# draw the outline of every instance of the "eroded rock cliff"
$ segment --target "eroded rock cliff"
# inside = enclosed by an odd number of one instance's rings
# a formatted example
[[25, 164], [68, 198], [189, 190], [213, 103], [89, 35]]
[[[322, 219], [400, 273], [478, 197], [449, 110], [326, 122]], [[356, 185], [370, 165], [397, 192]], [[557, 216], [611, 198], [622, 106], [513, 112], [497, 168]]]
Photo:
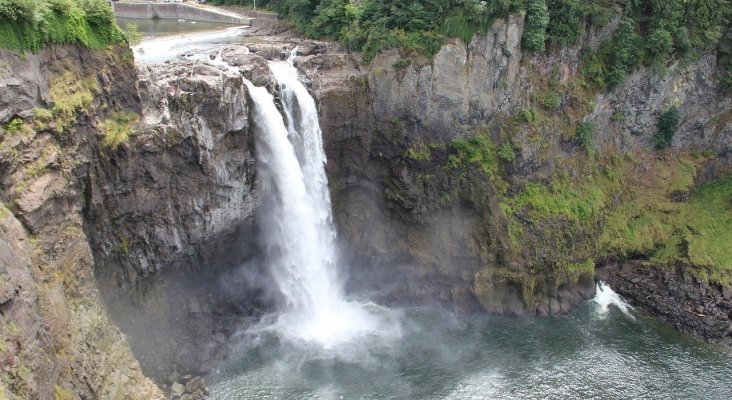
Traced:
[[[634, 72], [618, 89], [608, 93], [593, 87], [581, 74], [582, 47], [595, 48], [617, 28], [617, 19], [597, 30], [585, 32], [579, 46], [555, 49], [541, 55], [523, 53], [520, 44], [523, 19], [517, 16], [495, 22], [486, 35], [476, 35], [468, 45], [456, 40], [443, 47], [431, 61], [395, 51], [381, 53], [367, 66], [351, 55], [320, 54], [301, 58], [298, 64], [312, 81], [312, 90], [319, 99], [339, 231], [352, 256], [351, 285], [355, 289], [376, 291], [395, 301], [436, 301], [463, 309], [479, 309], [502, 313], [562, 313], [594, 293], [593, 265], [617, 258], [640, 257], [660, 265], [681, 265], [704, 276], [730, 268], [724, 258], [700, 261], [699, 255], [672, 244], [681, 233], [667, 211], [690, 214], [698, 189], [729, 174], [732, 131], [728, 116], [732, 109], [732, 98], [720, 88], [715, 53], [707, 53], [691, 63], [675, 62], [662, 71], [648, 68]], [[659, 117], [672, 107], [682, 115], [669, 152], [656, 150]], [[702, 246], [718, 247], [728, 236], [691, 230], [690, 236], [715, 238]], [[728, 280], [722, 273], [714, 279]]]
[[136, 78], [130, 52], [120, 47], [107, 52], [84, 50], [73, 46], [48, 47], [38, 54], [19, 55], [0, 49], [0, 118], [2, 125], [0, 136], [0, 331], [0, 397], [24, 399], [66, 398], [139, 399], [162, 398], [160, 390], [143, 374], [125, 338], [107, 316], [94, 277], [94, 259], [82, 214], [85, 207], [84, 176], [102, 136], [101, 122], [117, 111], [139, 112], [139, 101], [133, 85]]

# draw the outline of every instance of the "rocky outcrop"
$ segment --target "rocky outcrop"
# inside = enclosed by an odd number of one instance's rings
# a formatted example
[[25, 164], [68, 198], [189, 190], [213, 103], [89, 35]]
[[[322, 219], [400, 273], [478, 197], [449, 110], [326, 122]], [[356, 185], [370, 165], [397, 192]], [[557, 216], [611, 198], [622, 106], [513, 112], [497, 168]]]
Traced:
[[632, 261], [621, 263], [614, 263], [604, 266], [598, 270], [598, 277], [606, 281], [615, 291], [628, 300], [635, 306], [662, 320], [680, 331], [710, 342], [732, 345], [732, 289], [698, 279], [683, 268], [659, 267], [640, 261]]
[[226, 340], [247, 321], [261, 314], [263, 307], [256, 276], [263, 268], [256, 262], [259, 240], [253, 216], [257, 201], [252, 137], [249, 133], [249, 118], [247, 94], [241, 73], [197, 62], [142, 68], [138, 83], [143, 109], [142, 122], [129, 142], [115, 149], [100, 149], [86, 176], [87, 224], [95, 254], [97, 281], [104, 290], [109, 311], [123, 331], [129, 335], [131, 344], [146, 373], [169, 385], [176, 382], [175, 374], [202, 374], [226, 353]]
[[131, 353], [126, 339], [108, 317], [94, 279], [94, 259], [82, 216], [84, 201], [80, 173], [89, 162], [100, 131], [97, 125], [110, 111], [128, 106], [133, 112], [137, 95], [127, 87], [137, 77], [132, 73], [129, 52], [120, 48], [118, 54], [84, 50], [73, 46], [48, 47], [39, 53], [22, 56], [0, 49], [0, 133], [0, 328], [0, 397], [13, 399], [82, 398], [117, 399], [162, 399], [161, 391], [142, 373], [138, 363]]
[[631, 151], [654, 145], [653, 137], [657, 130], [656, 121], [662, 112], [672, 106], [678, 107], [681, 111], [681, 119], [678, 134], [674, 136], [672, 147], [676, 150], [687, 150], [724, 152], [732, 149], [732, 126], [729, 121], [732, 110], [732, 97], [721, 92], [717, 75], [717, 61], [714, 54], [706, 54], [690, 65], [686, 65], [679, 61], [670, 66], [668, 71], [641, 70], [633, 74], [615, 91], [599, 95], [596, 101], [595, 111], [587, 116], [587, 121], [594, 124], [598, 133], [597, 138], [601, 143], [615, 148], [620, 151]]
[[402, 59], [396, 50], [381, 54], [373, 61], [368, 74], [370, 88], [372, 93], [375, 117], [382, 123], [397, 118], [416, 126], [422, 136], [428, 135], [445, 140], [453, 139], [465, 126], [481, 124], [499, 114], [514, 111], [526, 100], [522, 93], [527, 89], [520, 78], [522, 57], [520, 45], [523, 28], [523, 16], [514, 15], [505, 19], [497, 20], [486, 35], [478, 35], [467, 45], [456, 39], [441, 48], [432, 60]]

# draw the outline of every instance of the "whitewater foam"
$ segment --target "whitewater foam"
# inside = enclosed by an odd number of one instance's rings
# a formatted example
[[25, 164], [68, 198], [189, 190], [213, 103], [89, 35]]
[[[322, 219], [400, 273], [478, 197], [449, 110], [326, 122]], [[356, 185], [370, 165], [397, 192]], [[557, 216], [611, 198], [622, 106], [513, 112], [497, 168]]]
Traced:
[[624, 314], [632, 319], [635, 319], [631, 312], [634, 308], [626, 302], [615, 292], [603, 282], [599, 281], [596, 287], [596, 295], [592, 300], [596, 305], [595, 309], [596, 315], [602, 318], [606, 317], [609, 312], [611, 305], [616, 307]]

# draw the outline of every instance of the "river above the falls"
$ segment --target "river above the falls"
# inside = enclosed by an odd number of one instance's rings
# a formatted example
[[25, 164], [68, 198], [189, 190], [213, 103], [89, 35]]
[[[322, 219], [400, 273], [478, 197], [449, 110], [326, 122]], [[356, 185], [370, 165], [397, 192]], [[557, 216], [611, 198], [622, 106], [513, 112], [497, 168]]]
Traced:
[[580, 399], [732, 399], [732, 356], [727, 352], [684, 336], [644, 316], [623, 313], [616, 305], [599, 304], [591, 300], [567, 316], [546, 318], [524, 317], [459, 316], [436, 309], [401, 309], [401, 336], [392, 340], [365, 337], [339, 349], [325, 350], [313, 345], [289, 342], [270, 332], [251, 333], [227, 364], [208, 378], [213, 399]]
[[120, 27], [124, 28], [129, 24], [135, 24], [143, 37], [154, 37], [185, 34], [195, 32], [218, 30], [229, 28], [238, 25], [227, 24], [215, 22], [168, 19], [152, 19], [136, 18], [116, 17], [116, 22]]
[[143, 19], [121, 18], [117, 17], [117, 23], [123, 27], [131, 23], [137, 25], [139, 31], [142, 35], [142, 40], [139, 44], [131, 46], [133, 51], [136, 63], [147, 64], [158, 64], [179, 59], [185, 54], [199, 54], [214, 51], [228, 45], [242, 42], [243, 32], [248, 27], [228, 24], [166, 19]]

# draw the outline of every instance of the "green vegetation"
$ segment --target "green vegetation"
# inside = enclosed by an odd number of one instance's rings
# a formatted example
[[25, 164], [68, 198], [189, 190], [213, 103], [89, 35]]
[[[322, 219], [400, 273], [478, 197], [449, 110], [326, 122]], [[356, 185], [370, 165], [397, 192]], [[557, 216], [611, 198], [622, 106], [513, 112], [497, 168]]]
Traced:
[[125, 37], [115, 23], [113, 12], [107, 0], [0, 0], [0, 48], [6, 48], [23, 52], [28, 51], [37, 52], [47, 44], [56, 44], [77, 43], [90, 48], [104, 48], [111, 44], [124, 42]]
[[541, 52], [545, 51], [546, 31], [550, 21], [549, 11], [545, 0], [526, 0], [526, 21], [522, 41], [524, 48], [530, 51]]
[[672, 166], [673, 171], [657, 172], [653, 182], [647, 182], [624, 194], [621, 204], [609, 212], [600, 240], [603, 252], [626, 257], [643, 256], [658, 264], [673, 265], [678, 261], [696, 268], [691, 270], [701, 277], [732, 286], [732, 254], [728, 251], [732, 240], [732, 232], [729, 228], [732, 224], [732, 176], [724, 177], [701, 186], [692, 192], [688, 202], [675, 202], [670, 197], [675, 193], [683, 193], [692, 188], [697, 169], [691, 162], [683, 160], [674, 166], [664, 163], [655, 167], [666, 169]]
[[124, 25], [123, 31], [125, 36], [127, 40], [130, 45], [137, 45], [141, 43], [142, 39], [142, 34], [139, 30], [139, 25], [129, 23]]
[[430, 160], [431, 156], [431, 152], [429, 148], [425, 144], [420, 137], [414, 140], [405, 152], [405, 156], [410, 159], [417, 161], [426, 161]]
[[[719, 44], [724, 28], [728, 23], [732, 7], [728, 0], [496, 0], [488, 1], [470, 0], [262, 0], [260, 5], [276, 11], [304, 33], [312, 37], [338, 40], [351, 49], [362, 51], [367, 61], [383, 49], [397, 47], [428, 55], [434, 54], [449, 37], [457, 37], [468, 43], [476, 32], [486, 32], [495, 18], [506, 16], [510, 12], [525, 11], [525, 22], [522, 41], [525, 50], [543, 52], [547, 44], [566, 45], [575, 43], [587, 25], [596, 27], [605, 25], [618, 10], [622, 10], [622, 20], [612, 39], [604, 44], [596, 51], [586, 51], [584, 73], [599, 88], [615, 88], [636, 66], [645, 65], [663, 68], [674, 54], [682, 58], [690, 58], [702, 51], [711, 50]], [[732, 72], [728, 72], [724, 79], [732, 88]], [[224, 3], [242, 4], [242, 0], [219, 0]]]
[[557, 217], [561, 216], [568, 220], [577, 222], [590, 220], [599, 216], [601, 211], [606, 205], [606, 195], [602, 190], [600, 186], [595, 184], [573, 185], [568, 179], [552, 180], [546, 185], [528, 182], [521, 193], [507, 202], [508, 206], [517, 213], [526, 209], [533, 220]]
[[587, 122], [580, 122], [577, 127], [575, 135], [575, 141], [589, 151], [594, 147], [594, 144], [592, 136], [594, 129], [594, 124]]
[[577, 263], [569, 263], [561, 265], [555, 269], [555, 273], [558, 281], [564, 283], [576, 284], [582, 276], [590, 277], [594, 276], [595, 264], [591, 258], [589, 258], [584, 261]]
[[112, 115], [112, 117], [104, 121], [102, 125], [105, 135], [103, 141], [104, 146], [114, 149], [123, 143], [127, 141], [132, 130], [132, 125], [138, 121], [140, 117], [136, 114], [132, 113], [119, 112]]
[[[85, 111], [90, 105], [93, 100], [94, 94], [99, 93], [100, 89], [96, 80], [96, 77], [92, 76], [82, 79], [69, 72], [55, 78], [51, 81], [49, 91], [54, 104], [51, 111], [55, 119], [56, 128], [56, 132], [61, 133], [75, 124], [78, 111]], [[41, 112], [42, 114], [47, 116], [47, 112]]]
[[661, 246], [653, 253], [652, 261], [664, 264], [672, 264], [677, 261], [697, 267], [700, 276], [728, 285], [732, 285], [732, 254], [729, 249], [732, 242], [732, 175], [718, 180], [707, 183], [694, 191], [689, 201], [680, 205], [677, 214], [660, 216], [668, 226], [670, 235], [660, 242]]
[[359, 1], [343, 0], [272, 0], [267, 3], [282, 16], [294, 23], [297, 28], [309, 36], [318, 38], [322, 37], [340, 41], [351, 49], [362, 51], [366, 59], [370, 59], [383, 49], [397, 47], [428, 55], [434, 54], [446, 41], [447, 37], [459, 37], [465, 42], [469, 41], [475, 32], [484, 32], [495, 18], [520, 9], [524, 0], [497, 0], [486, 2], [475, 0], [366, 0]]
[[3, 126], [3, 130], [6, 134], [10, 135], [21, 134], [26, 135], [32, 132], [32, 128], [25, 123], [22, 119], [16, 117]]
[[561, 94], [555, 91], [550, 92], [542, 95], [538, 98], [539, 103], [545, 110], [550, 111], [556, 111], [560, 107], [562, 99]]
[[584, 74], [601, 89], [617, 87], [635, 67], [642, 65], [664, 69], [674, 54], [683, 59], [689, 59], [704, 51], [711, 50], [718, 46], [722, 35], [722, 29], [728, 24], [732, 7], [728, 0], [636, 0], [624, 2], [623, 16], [619, 27], [611, 41], [605, 43], [595, 52], [588, 52], [585, 57]]
[[666, 149], [671, 146], [673, 137], [679, 127], [680, 118], [678, 110], [674, 105], [660, 115], [657, 124], [658, 131], [654, 136], [656, 144], [656, 148], [661, 149]]
[[516, 159], [516, 155], [513, 148], [512, 144], [510, 142], [506, 142], [499, 146], [497, 152], [497, 156], [503, 161], [508, 163], [512, 162]]
[[451, 145], [452, 151], [448, 158], [448, 167], [455, 168], [459, 168], [474, 164], [478, 165], [489, 179], [496, 178], [498, 170], [497, 158], [495, 152], [495, 146], [486, 131], [482, 131], [468, 140], [457, 139], [452, 141]]

